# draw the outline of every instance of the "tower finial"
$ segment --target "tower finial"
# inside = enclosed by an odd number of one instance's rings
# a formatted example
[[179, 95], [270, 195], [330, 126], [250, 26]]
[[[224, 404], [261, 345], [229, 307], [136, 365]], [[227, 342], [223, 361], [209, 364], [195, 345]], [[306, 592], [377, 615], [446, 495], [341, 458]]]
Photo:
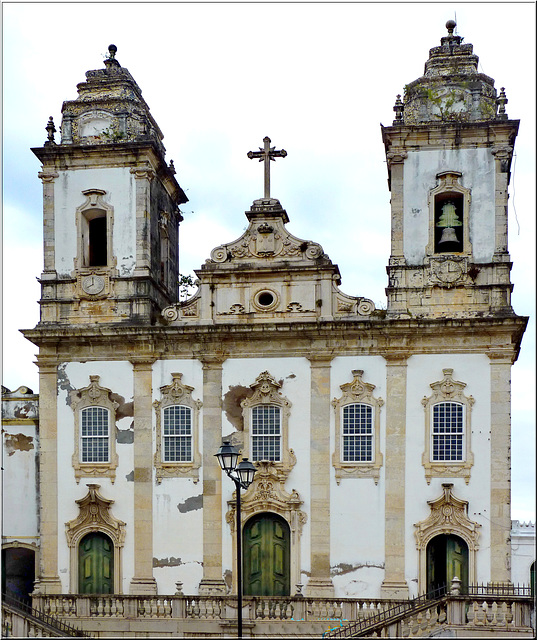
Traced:
[[52, 116], [50, 116], [46, 126], [45, 128], [47, 132], [47, 140], [44, 144], [48, 146], [51, 145], [55, 145], [54, 134], [56, 131]]
[[453, 20], [448, 20], [445, 25], [448, 31], [448, 35], [451, 36], [453, 36], [454, 30], [456, 26], [457, 26], [455, 21]]
[[117, 46], [111, 43], [108, 47], [109, 56], [105, 58], [104, 62], [107, 69], [110, 69], [114, 67], [119, 67], [121, 66], [115, 57], [117, 50]]
[[109, 58], [110, 58], [114, 59], [117, 51], [117, 46], [113, 44], [110, 44], [108, 48], [109, 54]]

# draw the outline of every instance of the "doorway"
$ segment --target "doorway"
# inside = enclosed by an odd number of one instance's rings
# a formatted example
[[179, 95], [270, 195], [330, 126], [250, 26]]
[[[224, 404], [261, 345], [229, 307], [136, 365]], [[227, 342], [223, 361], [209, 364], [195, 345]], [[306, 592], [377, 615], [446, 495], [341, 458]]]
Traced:
[[243, 553], [244, 595], [269, 596], [290, 596], [290, 532], [289, 525], [282, 517], [269, 513], [263, 513], [255, 516], [248, 520], [243, 529]]
[[79, 575], [79, 594], [110, 594], [114, 592], [114, 573], [113, 562], [114, 548], [113, 543], [109, 537], [102, 533], [97, 532], [95, 533], [90, 533], [83, 537], [79, 545], [79, 563], [78, 567]]
[[468, 585], [468, 547], [465, 541], [457, 535], [439, 535], [430, 540], [427, 546], [427, 593], [445, 586], [449, 591], [452, 578], [457, 577], [461, 580], [461, 589], [462, 593], [466, 592]]
[[30, 603], [35, 581], [35, 551], [22, 547], [9, 547], [2, 550], [2, 593], [20, 600]]

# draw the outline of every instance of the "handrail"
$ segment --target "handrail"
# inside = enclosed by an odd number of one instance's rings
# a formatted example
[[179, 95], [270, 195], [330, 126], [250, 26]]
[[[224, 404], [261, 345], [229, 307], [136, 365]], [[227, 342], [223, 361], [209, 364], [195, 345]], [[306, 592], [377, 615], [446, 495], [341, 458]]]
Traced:
[[357, 637], [366, 630], [370, 630], [379, 624], [384, 623], [390, 623], [400, 616], [410, 612], [414, 612], [423, 604], [429, 605], [444, 598], [447, 594], [447, 589], [445, 585], [432, 591], [385, 610], [361, 620], [342, 626], [331, 629], [323, 633], [323, 638], [352, 636]]
[[11, 595], [4, 594], [2, 596], [2, 604], [6, 604], [17, 612], [29, 618], [47, 625], [52, 628], [60, 632], [65, 636], [72, 637], [92, 637], [91, 635], [83, 631], [72, 625], [68, 624], [57, 618], [32, 607], [31, 605]]

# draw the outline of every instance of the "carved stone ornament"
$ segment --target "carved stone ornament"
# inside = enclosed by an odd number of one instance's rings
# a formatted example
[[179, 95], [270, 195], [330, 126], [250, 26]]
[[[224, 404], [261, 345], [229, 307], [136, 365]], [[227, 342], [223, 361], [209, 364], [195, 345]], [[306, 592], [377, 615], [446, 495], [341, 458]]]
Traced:
[[[380, 412], [384, 402], [382, 398], [374, 398], [373, 393], [375, 385], [363, 381], [363, 370], [352, 370], [353, 380], [340, 386], [342, 393], [341, 397], [332, 401], [335, 412], [335, 450], [332, 457], [332, 463], [334, 467], [336, 479], [338, 486], [342, 478], [373, 478], [377, 485], [380, 477], [380, 469], [383, 463], [383, 456], [380, 450]], [[373, 453], [371, 461], [363, 462], [352, 461], [348, 462], [343, 460], [342, 445], [343, 436], [342, 423], [342, 415], [344, 406], [355, 403], [366, 404], [372, 408], [373, 416], [373, 431], [372, 435], [373, 441]]]
[[361, 297], [353, 297], [345, 294], [336, 288], [335, 299], [336, 304], [335, 309], [337, 315], [354, 315], [369, 316], [375, 309], [374, 301]]
[[[194, 388], [182, 383], [182, 373], [172, 373], [172, 383], [161, 387], [161, 400], [156, 400], [153, 404], [156, 415], [156, 451], [154, 455], [154, 462], [157, 483], [160, 484], [163, 478], [178, 477], [191, 477], [196, 484], [199, 479], [199, 469], [201, 465], [201, 455], [199, 451], [199, 412], [202, 406], [202, 401], [191, 398]], [[191, 447], [192, 455], [191, 460], [177, 462], [163, 461], [163, 423], [162, 416], [164, 408], [177, 405], [189, 408], [191, 413]]]
[[[251, 434], [252, 408], [258, 405], [273, 405], [280, 408], [281, 444], [281, 459], [270, 463], [277, 471], [283, 481], [288, 476], [297, 461], [293, 450], [288, 448], [288, 439], [289, 421], [291, 402], [280, 393], [281, 384], [274, 379], [269, 372], [265, 371], [261, 373], [250, 387], [254, 391], [251, 396], [242, 400], [241, 405], [243, 410], [244, 430], [244, 455], [252, 460], [251, 452]], [[253, 461], [256, 466], [262, 463]]]
[[[241, 529], [249, 518], [258, 513], [274, 513], [279, 515], [289, 524], [291, 537], [291, 548], [290, 552], [291, 566], [291, 584], [299, 583], [300, 573], [300, 542], [303, 526], [307, 521], [307, 514], [299, 508], [304, 504], [297, 491], [292, 489], [291, 494], [284, 489], [285, 477], [274, 463], [270, 462], [256, 462], [257, 470], [253, 482], [245, 493], [241, 494]], [[226, 514], [226, 520], [233, 535], [236, 529], [236, 502], [234, 493], [234, 499], [228, 501], [228, 510]], [[236, 566], [236, 536], [232, 535], [233, 545], [234, 566]]]
[[218, 263], [256, 258], [264, 260], [273, 258], [307, 262], [322, 257], [326, 257], [322, 247], [316, 243], [299, 239], [288, 232], [281, 219], [270, 219], [268, 220], [257, 220], [251, 221], [248, 228], [242, 236], [235, 241], [215, 248], [211, 253], [211, 262]]
[[473, 584], [475, 580], [475, 573], [476, 567], [475, 562], [478, 543], [480, 524], [470, 520], [467, 514], [468, 510], [468, 502], [453, 496], [453, 483], [442, 483], [443, 493], [438, 499], [428, 501], [431, 511], [428, 518], [414, 525], [415, 529], [416, 545], [419, 552], [420, 578], [420, 584], [423, 588], [426, 584], [427, 563], [426, 554], [427, 544], [437, 535], [457, 535], [467, 543], [469, 554], [469, 584]]
[[105, 534], [111, 539], [114, 549], [114, 593], [121, 593], [121, 553], [126, 534], [126, 523], [112, 516], [111, 507], [114, 501], [104, 498], [99, 492], [100, 484], [87, 484], [88, 492], [85, 497], [76, 501], [79, 508], [78, 516], [65, 524], [66, 530], [67, 543], [70, 550], [70, 593], [76, 593], [78, 586], [78, 547], [83, 537], [92, 532], [99, 532]]
[[[90, 383], [87, 387], [69, 392], [70, 400], [70, 405], [74, 413], [74, 451], [72, 461], [77, 485], [82, 477], [109, 477], [114, 484], [116, 469], [118, 465], [118, 457], [115, 447], [116, 442], [115, 435], [115, 415], [119, 404], [111, 398], [112, 391], [99, 385], [100, 376], [93, 374], [90, 378]], [[91, 406], [105, 408], [108, 412], [108, 440], [109, 460], [105, 462], [82, 462], [80, 448], [81, 430], [80, 426], [82, 410]]]
[[429, 282], [434, 285], [448, 288], [467, 283], [467, 257], [451, 256], [438, 258], [430, 258], [429, 265]]
[[[443, 371], [444, 379], [430, 384], [433, 394], [429, 397], [424, 397], [421, 401], [425, 411], [425, 448], [422, 458], [427, 484], [430, 484], [432, 477], [463, 477], [468, 485], [474, 458], [471, 448], [471, 411], [475, 401], [472, 396], [466, 397], [463, 392], [467, 384], [453, 379], [453, 369], [445, 368]], [[432, 413], [434, 405], [442, 402], [454, 402], [463, 405], [464, 409], [463, 457], [462, 461], [432, 461]]]

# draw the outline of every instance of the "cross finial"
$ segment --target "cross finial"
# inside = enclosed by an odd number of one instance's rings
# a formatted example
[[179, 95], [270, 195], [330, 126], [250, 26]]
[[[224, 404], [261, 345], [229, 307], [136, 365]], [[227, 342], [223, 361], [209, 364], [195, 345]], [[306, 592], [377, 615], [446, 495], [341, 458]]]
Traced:
[[264, 144], [264, 148], [259, 148], [258, 152], [249, 151], [247, 155], [250, 159], [259, 158], [260, 162], [264, 161], [264, 198], [270, 199], [270, 160], [274, 161], [276, 157], [286, 157], [287, 153], [284, 149], [280, 150], [276, 150], [275, 147], [270, 147], [271, 140], [268, 136], [263, 139]]

